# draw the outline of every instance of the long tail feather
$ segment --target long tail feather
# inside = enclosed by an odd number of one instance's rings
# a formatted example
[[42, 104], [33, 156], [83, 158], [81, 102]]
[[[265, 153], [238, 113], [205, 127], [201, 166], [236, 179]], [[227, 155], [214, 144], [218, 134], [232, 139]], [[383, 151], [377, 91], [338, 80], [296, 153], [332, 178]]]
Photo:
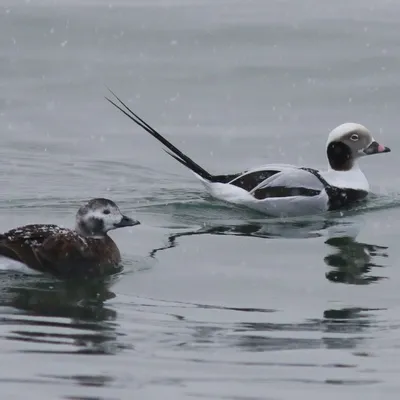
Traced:
[[186, 162], [179, 157], [169, 151], [165, 149], [163, 149], [166, 153], [172, 157], [177, 161], [188, 168], [189, 168]]
[[196, 163], [177, 148], [170, 142], [141, 118], [130, 109], [116, 94], [109, 89], [110, 93], [114, 96], [121, 105], [121, 106], [117, 104], [112, 100], [107, 97], [104, 98], [134, 122], [166, 146], [169, 151], [166, 151], [167, 153], [179, 162], [203, 178], [210, 181], [214, 180], [212, 175]]

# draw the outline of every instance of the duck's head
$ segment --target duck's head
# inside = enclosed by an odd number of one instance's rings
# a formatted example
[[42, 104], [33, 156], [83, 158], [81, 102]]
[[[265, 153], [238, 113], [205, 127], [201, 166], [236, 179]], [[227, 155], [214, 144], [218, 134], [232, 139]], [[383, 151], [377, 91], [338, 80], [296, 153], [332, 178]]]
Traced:
[[327, 146], [327, 155], [330, 166], [333, 170], [342, 171], [348, 171], [352, 168], [356, 159], [363, 156], [391, 152], [390, 148], [384, 146], [378, 143], [367, 128], [360, 124], [354, 123], [344, 123], [331, 131], [328, 137]]
[[78, 209], [76, 217], [76, 231], [81, 234], [88, 237], [104, 237], [108, 231], [119, 228], [133, 226], [140, 224], [140, 222], [124, 215], [120, 211], [117, 205], [113, 201], [103, 198], [97, 198], [89, 201]]

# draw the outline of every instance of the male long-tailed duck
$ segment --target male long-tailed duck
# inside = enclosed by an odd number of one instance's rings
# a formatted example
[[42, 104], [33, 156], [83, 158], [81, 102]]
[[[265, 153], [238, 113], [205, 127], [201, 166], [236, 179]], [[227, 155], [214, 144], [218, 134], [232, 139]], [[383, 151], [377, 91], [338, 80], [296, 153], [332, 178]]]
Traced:
[[200, 180], [209, 194], [216, 199], [253, 209], [272, 216], [294, 216], [339, 209], [366, 198], [369, 191], [369, 184], [358, 164], [358, 159], [364, 156], [390, 152], [390, 148], [377, 143], [366, 127], [355, 123], [346, 123], [337, 127], [330, 132], [326, 146], [327, 157], [329, 162], [329, 169], [325, 171], [285, 164], [270, 164], [256, 167], [240, 173], [213, 175], [208, 172], [183, 153], [135, 113], [111, 91], [120, 105], [106, 97], [106, 99], [128, 117], [167, 147], [166, 152], [180, 163], [192, 171]]
[[106, 274], [114, 270], [119, 266], [121, 259], [120, 252], [114, 241], [108, 236], [107, 232], [114, 229], [138, 225], [140, 222], [122, 214], [116, 204], [110, 200], [102, 198], [95, 198], [80, 207], [76, 215], [76, 224], [73, 230], [50, 224], [36, 224], [26, 225], [9, 231], [0, 235], [0, 255], [21, 263], [33, 270], [65, 278], [84, 277]]

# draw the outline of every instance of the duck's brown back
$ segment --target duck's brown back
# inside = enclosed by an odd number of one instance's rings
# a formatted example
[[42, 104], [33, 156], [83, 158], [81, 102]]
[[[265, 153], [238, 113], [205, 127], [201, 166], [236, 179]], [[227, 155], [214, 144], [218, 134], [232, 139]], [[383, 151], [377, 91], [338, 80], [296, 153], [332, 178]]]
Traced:
[[47, 272], [60, 277], [72, 277], [100, 275], [110, 272], [118, 266], [121, 260], [119, 251], [116, 245], [108, 235], [98, 239], [83, 237], [74, 231], [62, 228], [55, 225], [28, 225], [23, 227], [14, 229], [0, 236], [0, 255], [19, 261], [38, 271]]
[[117, 267], [121, 260], [119, 251], [116, 245], [110, 237], [106, 236], [96, 239], [83, 237], [71, 231], [70, 235], [56, 235], [48, 238], [36, 251], [37, 256], [44, 268], [50, 271], [55, 275], [76, 277], [84, 275], [89, 276], [106, 274], [108, 270]]
[[32, 224], [13, 229], [0, 235], [0, 255], [4, 256], [23, 263], [33, 269], [38, 271], [42, 271], [42, 267], [34, 251], [43, 244], [45, 240], [53, 235], [56, 235], [65, 231], [66, 230], [56, 225], [42, 224]]

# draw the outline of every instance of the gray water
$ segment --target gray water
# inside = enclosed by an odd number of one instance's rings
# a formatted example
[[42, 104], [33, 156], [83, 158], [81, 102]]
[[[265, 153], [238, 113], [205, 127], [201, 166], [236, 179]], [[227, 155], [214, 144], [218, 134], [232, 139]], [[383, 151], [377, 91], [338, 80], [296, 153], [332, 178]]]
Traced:
[[[393, 1], [371, 0], [305, 1], [249, 0], [36, 1], [0, 0], [0, 231], [33, 221], [73, 226], [76, 209], [89, 198], [103, 196], [113, 199], [125, 213], [141, 220], [141, 226], [112, 232], [124, 258], [124, 272], [109, 282], [70, 284], [45, 277], [16, 274], [4, 269], [0, 276], [0, 377], [2, 398], [58, 399], [310, 399], [397, 398], [400, 388], [400, 267], [399, 263], [400, 177], [398, 168], [400, 89], [400, 3]], [[392, 153], [361, 160], [373, 192], [368, 204], [347, 212], [287, 220], [273, 219], [211, 201], [191, 173], [165, 154], [158, 143], [103, 100], [111, 86], [135, 111], [211, 172], [234, 172], [268, 162], [296, 163], [313, 167], [326, 167], [324, 147], [329, 130], [347, 120], [365, 124], [379, 141], [392, 148]]]

